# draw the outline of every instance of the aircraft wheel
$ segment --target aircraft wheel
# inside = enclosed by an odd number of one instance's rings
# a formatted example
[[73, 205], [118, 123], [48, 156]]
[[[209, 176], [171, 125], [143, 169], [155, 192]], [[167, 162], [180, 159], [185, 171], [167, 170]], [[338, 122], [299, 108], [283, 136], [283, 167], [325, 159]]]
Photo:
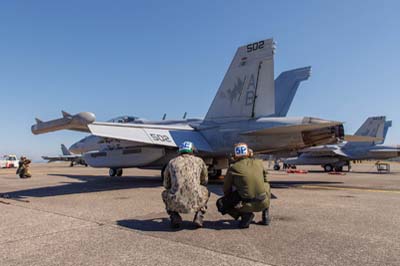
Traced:
[[88, 164], [85, 163], [84, 166], [87, 167], [88, 167]]
[[74, 165], [72, 161], [70, 164], [70, 167], [73, 167]]
[[117, 169], [111, 168], [109, 170], [109, 176], [113, 177], [116, 176], [117, 172]]
[[116, 171], [116, 176], [120, 176], [119, 177], [123, 175], [123, 169], [122, 168], [118, 168]]
[[215, 170], [211, 170], [208, 175], [209, 179], [210, 179], [214, 180], [219, 178], [221, 176], [222, 172], [222, 170], [220, 169], [213, 169]]
[[333, 170], [333, 166], [331, 164], [328, 164], [324, 165], [324, 168], [325, 172], [331, 172]]
[[280, 169], [280, 165], [276, 164], [276, 166], [275, 164], [273, 168], [275, 171], [279, 171]]

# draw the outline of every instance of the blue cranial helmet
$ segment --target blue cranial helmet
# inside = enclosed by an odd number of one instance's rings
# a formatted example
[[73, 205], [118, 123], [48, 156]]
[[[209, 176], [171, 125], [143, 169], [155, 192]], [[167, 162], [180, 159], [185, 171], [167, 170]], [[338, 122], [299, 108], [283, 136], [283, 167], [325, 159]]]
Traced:
[[188, 141], [184, 141], [183, 143], [179, 145], [179, 153], [193, 153], [194, 149], [194, 146], [192, 142]]

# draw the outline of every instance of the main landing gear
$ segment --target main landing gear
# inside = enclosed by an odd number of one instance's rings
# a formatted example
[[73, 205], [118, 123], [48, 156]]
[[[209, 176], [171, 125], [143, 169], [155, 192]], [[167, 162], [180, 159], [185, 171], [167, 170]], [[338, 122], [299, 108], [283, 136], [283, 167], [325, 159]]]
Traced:
[[123, 172], [123, 169], [121, 168], [110, 168], [109, 171], [109, 176], [111, 177], [118, 176], [122, 176]]
[[336, 172], [342, 172], [343, 170], [343, 166], [341, 165], [337, 165], [333, 166], [332, 164], [325, 164], [324, 166], [323, 164], [324, 171], [327, 172], [332, 172], [334, 170]]

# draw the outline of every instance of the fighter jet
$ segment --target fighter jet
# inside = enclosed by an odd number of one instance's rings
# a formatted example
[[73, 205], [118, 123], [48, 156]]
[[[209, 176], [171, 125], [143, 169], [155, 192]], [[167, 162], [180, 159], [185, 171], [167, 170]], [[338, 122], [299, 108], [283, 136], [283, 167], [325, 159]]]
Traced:
[[294, 151], [315, 145], [332, 144], [345, 137], [342, 122], [325, 120], [311, 117], [281, 117], [276, 115], [274, 79], [274, 56], [275, 44], [271, 38], [239, 47], [204, 119], [197, 119], [150, 121], [133, 118], [134, 122], [96, 122], [94, 113], [84, 112], [73, 115], [63, 112], [63, 118], [53, 120], [46, 122], [37, 119], [37, 123], [31, 127], [33, 134], [39, 134], [64, 129], [88, 132], [95, 136], [101, 137], [101, 149], [83, 151], [79, 148], [92, 146], [88, 143], [95, 139], [91, 136], [87, 137], [81, 144], [70, 147], [72, 151], [79, 150], [83, 152], [83, 157], [88, 164], [93, 167], [110, 167], [109, 176], [122, 175], [122, 168], [135, 167], [151, 169], [163, 169], [171, 158], [177, 156], [177, 146], [185, 140], [193, 142], [198, 152], [198, 156], [202, 157], [209, 166], [211, 177], [221, 175], [221, 169], [227, 168], [233, 145], [238, 142], [246, 142], [257, 153], [270, 153], [286, 151]]
[[334, 145], [325, 145], [303, 149], [298, 157], [290, 158], [284, 160], [284, 163], [292, 165], [321, 165], [327, 173], [335, 169], [335, 171], [342, 171], [345, 165], [350, 167], [350, 161], [355, 160], [381, 160], [388, 159], [400, 156], [400, 147], [396, 146], [382, 145], [386, 136], [388, 129], [392, 124], [392, 121], [386, 121], [385, 116], [369, 117], [354, 135], [357, 136], [367, 136], [377, 138], [377, 141], [367, 142], [345, 142]]
[[48, 163], [58, 161], [65, 161], [70, 162], [70, 166], [72, 167], [75, 165], [79, 164], [81, 165], [88, 166], [83, 158], [81, 154], [74, 154], [68, 150], [64, 144], [61, 144], [62, 155], [56, 156], [43, 156], [41, 157], [45, 160], [48, 160]]
[[[301, 82], [307, 80], [311, 74], [311, 67], [307, 67], [299, 68], [283, 72], [274, 80], [275, 88], [275, 112], [273, 116], [280, 117], [285, 117], [294, 98], [296, 92]], [[73, 144], [69, 149], [77, 153], [85, 153], [90, 151], [110, 149], [114, 146], [121, 147], [130, 145], [130, 143], [115, 139], [108, 139], [94, 135], [90, 135]], [[150, 122], [146, 119], [133, 116], [124, 115], [108, 120], [108, 122], [121, 123], [137, 123], [141, 124]], [[194, 119], [196, 118], [186, 119], [187, 111], [183, 116], [182, 120], [166, 120], [166, 114], [164, 114], [162, 118], [163, 124], [197, 123], [201, 123], [204, 119]], [[63, 111], [63, 115], [72, 116]]]

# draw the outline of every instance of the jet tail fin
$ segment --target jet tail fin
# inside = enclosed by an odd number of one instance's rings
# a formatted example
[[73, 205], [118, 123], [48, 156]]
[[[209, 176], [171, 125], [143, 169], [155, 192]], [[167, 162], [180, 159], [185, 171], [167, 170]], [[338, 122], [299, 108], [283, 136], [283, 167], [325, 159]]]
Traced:
[[384, 116], [378, 116], [374, 117], [369, 117], [357, 131], [355, 134], [357, 136], [361, 136], [377, 138], [380, 139], [375, 143], [379, 142], [383, 142], [385, 133], [386, 117]]
[[386, 137], [389, 129], [392, 125], [392, 121], [390, 120], [391, 121], [386, 121], [384, 125], [384, 130], [382, 140], [378, 142], [374, 142], [377, 144], [381, 144], [384, 143]]
[[287, 114], [296, 93], [299, 86], [301, 82], [306, 80], [310, 77], [311, 73], [311, 66], [299, 68], [283, 72], [276, 78], [275, 83], [275, 115], [279, 117], [285, 117]]
[[247, 119], [275, 114], [274, 65], [273, 57], [275, 48], [275, 44], [272, 39], [268, 39], [249, 44], [238, 48], [236, 53], [209, 109], [205, 117], [205, 121], [221, 121]]
[[72, 153], [68, 150], [64, 144], [61, 144], [61, 148], [63, 156], [64, 155], [72, 155]]

